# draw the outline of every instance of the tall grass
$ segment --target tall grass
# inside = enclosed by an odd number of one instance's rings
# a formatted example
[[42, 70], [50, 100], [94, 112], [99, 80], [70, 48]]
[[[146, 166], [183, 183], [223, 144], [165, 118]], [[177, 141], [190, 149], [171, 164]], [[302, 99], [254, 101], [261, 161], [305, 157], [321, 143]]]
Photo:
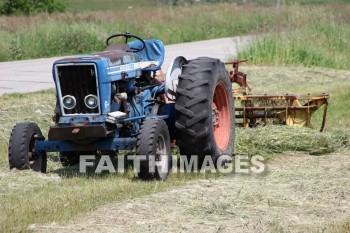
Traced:
[[66, 10], [73, 12], [96, 11], [105, 11], [110, 10], [119, 11], [123, 11], [134, 8], [148, 8], [157, 7], [157, 5], [156, 1], [152, 0], [136, 0], [138, 1], [132, 0], [87, 0], [66, 0], [67, 7], [68, 9]]
[[4, 61], [86, 53], [102, 50], [105, 46], [105, 39], [111, 34], [128, 31], [144, 38], [157, 38], [167, 44], [193, 41], [250, 34], [268, 34], [264, 38], [254, 43], [251, 49], [240, 53], [239, 57], [247, 57], [257, 64], [272, 64], [276, 65], [287, 64], [311, 66], [320, 66], [344, 69], [349, 69], [350, 39], [349, 17], [350, 5], [340, 4], [313, 6], [287, 5], [278, 10], [273, 7], [258, 7], [254, 5], [238, 5], [230, 3], [223, 3], [219, 4], [198, 4], [174, 7], [167, 5], [153, 8], [147, 7], [105, 12], [67, 13], [50, 15], [44, 14], [34, 16], [0, 17], [0, 61]]
[[227, 3], [217, 4], [191, 5], [184, 7], [172, 7], [168, 5], [158, 8], [129, 9], [125, 11], [105, 12], [69, 13], [50, 15], [41, 14], [36, 16], [0, 17], [0, 61], [24, 59], [81, 53], [88, 53], [101, 50], [105, 45], [105, 40], [109, 35], [127, 31], [145, 38], [158, 38], [166, 44], [185, 42], [232, 36], [243, 35], [259, 31], [262, 28], [270, 27], [279, 22], [285, 21], [284, 12], [270, 8], [260, 7], [254, 8]]
[[288, 21], [293, 23], [286, 25], [285, 29], [276, 33], [274, 32], [270, 33], [261, 39], [254, 42], [251, 48], [240, 53], [238, 56], [248, 58], [253, 64], [266, 65], [300, 65], [310, 67], [315, 66], [350, 70], [350, 29], [349, 25], [350, 19], [349, 14], [343, 11], [349, 12], [350, 8], [344, 5], [345, 9], [335, 8], [332, 10], [324, 8], [302, 7], [294, 6], [290, 8], [290, 13], [288, 16]]

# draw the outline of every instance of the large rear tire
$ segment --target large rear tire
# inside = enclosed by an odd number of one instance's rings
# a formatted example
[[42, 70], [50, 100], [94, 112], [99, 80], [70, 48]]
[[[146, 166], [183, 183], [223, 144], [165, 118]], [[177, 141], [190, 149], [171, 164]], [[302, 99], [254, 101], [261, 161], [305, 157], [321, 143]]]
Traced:
[[168, 129], [166, 124], [164, 120], [158, 119], [149, 119], [144, 121], [141, 127], [140, 132], [137, 139], [137, 147], [136, 151], [137, 155], [144, 156], [147, 158], [144, 160], [140, 160], [140, 171], [138, 171], [138, 175], [140, 179], [147, 180], [153, 179], [162, 180], [166, 180], [169, 174], [171, 166], [171, 155], [170, 138]]
[[233, 97], [231, 84], [228, 73], [224, 65], [220, 60], [206, 57], [202, 57], [189, 61], [183, 68], [182, 73], [179, 77], [179, 81], [177, 89], [175, 106], [176, 112], [176, 129], [177, 133], [176, 142], [180, 149], [180, 154], [189, 156], [196, 155], [201, 162], [206, 155], [210, 155], [215, 163], [221, 155], [232, 156], [233, 152], [235, 133], [235, 117]]
[[42, 134], [40, 128], [34, 123], [19, 123], [14, 126], [11, 134], [9, 144], [8, 154], [9, 158], [9, 165], [10, 169], [16, 168], [20, 170], [31, 169], [38, 172], [46, 173], [47, 163], [47, 158], [46, 153], [36, 153], [35, 150], [36, 136], [41, 136]]

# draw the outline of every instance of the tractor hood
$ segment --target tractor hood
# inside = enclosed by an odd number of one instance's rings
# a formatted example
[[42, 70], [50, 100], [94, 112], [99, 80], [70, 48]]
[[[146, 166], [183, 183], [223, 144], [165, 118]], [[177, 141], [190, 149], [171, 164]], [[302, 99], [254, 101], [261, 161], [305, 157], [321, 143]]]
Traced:
[[[88, 55], [81, 55], [64, 58], [57, 61], [53, 64], [53, 77], [56, 87], [57, 95], [60, 106], [61, 116], [66, 117], [61, 120], [68, 119], [73, 116], [92, 116], [105, 115], [110, 112], [111, 98], [112, 92], [111, 83], [117, 81], [138, 78], [141, 74], [140, 59], [138, 54], [120, 49], [116, 50], [108, 50], [101, 52]], [[88, 96], [96, 98], [97, 107], [91, 108], [87, 107], [85, 101]], [[63, 100], [66, 98], [73, 98], [75, 103], [74, 107], [63, 107]]]
[[56, 63], [80, 63], [85, 62], [102, 60], [106, 59], [108, 62], [108, 66], [111, 67], [123, 65], [133, 63], [139, 62], [140, 60], [138, 55], [134, 53], [118, 50], [107, 50], [109, 51], [100, 52], [89, 55], [82, 55], [65, 58], [56, 61]]

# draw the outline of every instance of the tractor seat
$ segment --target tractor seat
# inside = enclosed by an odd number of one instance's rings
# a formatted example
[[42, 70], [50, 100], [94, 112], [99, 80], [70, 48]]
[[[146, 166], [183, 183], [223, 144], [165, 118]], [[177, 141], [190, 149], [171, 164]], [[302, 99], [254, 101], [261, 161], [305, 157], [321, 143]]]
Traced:
[[[145, 48], [141, 51], [138, 52], [134, 52], [139, 56], [141, 62], [152, 62], [152, 66], [143, 68], [143, 71], [152, 71], [154, 72], [160, 69], [162, 65], [163, 64], [165, 51], [163, 43], [159, 40], [155, 40], [151, 39], [152, 40], [144, 40], [145, 44]], [[135, 40], [128, 43], [129, 47], [134, 48], [142, 48], [142, 44], [139, 40]]]

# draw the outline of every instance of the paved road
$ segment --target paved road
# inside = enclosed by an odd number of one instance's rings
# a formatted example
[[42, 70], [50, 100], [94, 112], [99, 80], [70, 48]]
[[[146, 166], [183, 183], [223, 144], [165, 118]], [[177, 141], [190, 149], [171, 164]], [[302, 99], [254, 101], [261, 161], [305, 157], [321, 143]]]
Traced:
[[[5, 93], [24, 92], [31, 92], [54, 87], [51, 71], [53, 62], [60, 58], [56, 57], [57, 58], [49, 58], [0, 63], [0, 95]], [[251, 41], [251, 37], [235, 37], [233, 38], [226, 38], [203, 41], [169, 45], [165, 46], [165, 60], [162, 68], [165, 72], [169, 64], [174, 57], [181, 55], [188, 59], [195, 58], [201, 56], [206, 56], [218, 58], [224, 61], [228, 60], [236, 56], [238, 49], [242, 49]]]

